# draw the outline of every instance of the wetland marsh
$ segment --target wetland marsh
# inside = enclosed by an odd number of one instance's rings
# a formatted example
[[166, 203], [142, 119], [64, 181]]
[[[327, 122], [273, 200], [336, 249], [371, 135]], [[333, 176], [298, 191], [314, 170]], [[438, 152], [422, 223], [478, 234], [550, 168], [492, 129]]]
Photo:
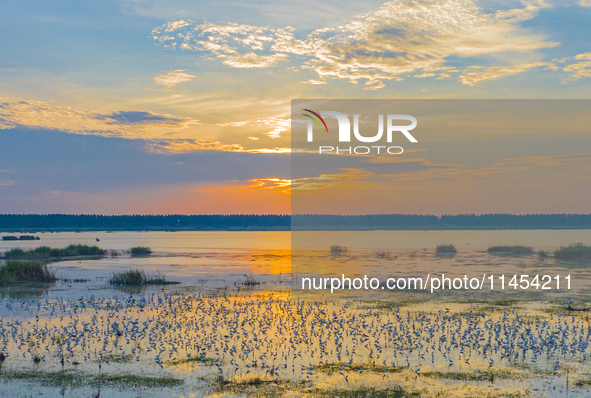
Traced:
[[[47, 267], [58, 279], [50, 284], [16, 284], [0, 287], [0, 397], [58, 396], [71, 397], [119, 397], [292, 396], [311, 397], [512, 396], [583, 397], [591, 392], [590, 302], [591, 264], [587, 261], [569, 261], [553, 257], [553, 251], [577, 242], [591, 243], [591, 231], [401, 231], [312, 233], [266, 232], [194, 232], [40, 233], [40, 241], [0, 241], [0, 252], [20, 247], [25, 250], [41, 246], [62, 248], [71, 244], [98, 245], [107, 252], [103, 257], [53, 261]], [[297, 290], [298, 267], [332, 273], [414, 276], [422, 273], [477, 274], [481, 273], [572, 274], [573, 284], [571, 291], [497, 291], [438, 293], [399, 291], [376, 295], [360, 292], [332, 295]], [[161, 275], [175, 285], [121, 286], [109, 283], [114, 274], [132, 270]], [[487, 253], [488, 247], [519, 244], [533, 249], [530, 255], [500, 256]], [[453, 256], [436, 255], [436, 246], [444, 244], [457, 248]], [[151, 248], [150, 255], [132, 256], [131, 247]], [[330, 246], [346, 248], [335, 255]], [[550, 254], [545, 257], [537, 255], [539, 249]]]

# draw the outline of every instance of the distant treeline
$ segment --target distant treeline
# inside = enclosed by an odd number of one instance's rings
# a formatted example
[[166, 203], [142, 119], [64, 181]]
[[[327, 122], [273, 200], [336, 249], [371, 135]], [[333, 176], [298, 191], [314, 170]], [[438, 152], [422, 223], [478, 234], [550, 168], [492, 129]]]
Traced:
[[419, 229], [434, 229], [438, 230], [453, 229], [591, 229], [591, 214], [537, 214], [525, 215], [503, 214], [491, 214], [477, 215], [473, 214], [436, 216], [430, 215], [377, 214], [379, 215], [359, 215], [345, 216], [323, 215], [293, 215], [292, 229], [319, 229], [343, 230], [392, 229], [396, 230]]
[[18, 215], [12, 214], [0, 215], [0, 231], [134, 231], [138, 230], [159, 231], [196, 230], [289, 230], [291, 225], [290, 217], [285, 215], [113, 215], [81, 215], [49, 214], [45, 215], [29, 214]]
[[0, 231], [24, 232], [33, 231], [134, 231], [138, 230], [151, 231], [215, 230], [364, 230], [389, 229], [393, 230], [424, 229], [591, 229], [591, 214], [538, 214], [526, 215], [494, 214], [476, 215], [472, 214], [462, 215], [445, 215], [440, 217], [431, 215], [406, 215], [394, 214], [349, 216], [333, 215], [153, 215], [119, 215], [115, 216], [97, 215], [72, 215], [56, 214], [42, 215], [28, 214], [18, 215], [6, 214], [0, 216]]

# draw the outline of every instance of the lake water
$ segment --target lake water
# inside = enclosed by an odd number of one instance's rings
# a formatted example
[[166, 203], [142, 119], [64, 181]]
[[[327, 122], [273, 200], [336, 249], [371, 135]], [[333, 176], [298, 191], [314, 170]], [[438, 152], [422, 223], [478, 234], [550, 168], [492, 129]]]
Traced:
[[[511, 230], [503, 231], [229, 232], [131, 232], [39, 233], [40, 241], [0, 241], [0, 252], [11, 248], [64, 247], [70, 244], [96, 245], [110, 252], [104, 258], [54, 262], [49, 266], [63, 279], [49, 286], [10, 286], [0, 288], [0, 351], [9, 355], [0, 366], [0, 397], [56, 396], [149, 397], [241, 396], [252, 392], [264, 396], [280, 392], [300, 396], [337, 396], [330, 391], [364, 388], [399, 388], [429, 396], [559, 396], [588, 397], [590, 367], [586, 358], [591, 355], [588, 307], [591, 282], [590, 263], [557, 262], [551, 255], [552, 250], [578, 242], [591, 244], [591, 231]], [[301, 293], [297, 278], [302, 274], [401, 277], [446, 273], [451, 276], [493, 274], [572, 274], [572, 290], [530, 291], [513, 290], [442, 293], [387, 291], [383, 294], [342, 292], [336, 296]], [[111, 274], [130, 268], [158, 274], [181, 284], [131, 289], [108, 284]], [[502, 257], [485, 252], [493, 245], [523, 245], [548, 252], [549, 256]], [[454, 244], [459, 251], [452, 257], [436, 256], [435, 247], [440, 244]], [[133, 246], [149, 246], [154, 253], [147, 257], [131, 257], [128, 251]], [[345, 255], [333, 256], [329, 249], [332, 244], [348, 247]], [[115, 376], [127, 375], [123, 381]]]

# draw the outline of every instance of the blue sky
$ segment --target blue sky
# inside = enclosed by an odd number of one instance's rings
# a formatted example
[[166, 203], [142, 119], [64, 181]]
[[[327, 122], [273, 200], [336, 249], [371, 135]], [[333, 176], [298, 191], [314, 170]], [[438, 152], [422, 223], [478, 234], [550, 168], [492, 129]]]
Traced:
[[[62, 1], [40, 2], [7, 0], [0, 4], [0, 169], [0, 212], [85, 212], [89, 213], [178, 212], [190, 213], [289, 212], [289, 194], [285, 192], [285, 181], [289, 179], [290, 101], [294, 98], [590, 98], [591, 89], [591, 4], [588, 0], [566, 1], [422, 1], [364, 2], [222, 1], [218, 2], [125, 0], [94, 2]], [[436, 148], [440, 140], [430, 136], [422, 141], [430, 149], [419, 156], [434, 165], [450, 163]], [[508, 153], [496, 149], [484, 156], [465, 160], [481, 168], [496, 163]], [[458, 212], [456, 208], [433, 208], [426, 204], [407, 210], [414, 212]], [[490, 148], [501, 148], [499, 138], [487, 138]], [[550, 138], [541, 146], [540, 152], [553, 152]], [[550, 212], [570, 207], [549, 205], [540, 209]], [[484, 152], [466, 139], [466, 148]], [[582, 150], [578, 147], [563, 150], [571, 154]], [[484, 140], [474, 131], [474, 142]], [[569, 137], [572, 142], [586, 137]]]

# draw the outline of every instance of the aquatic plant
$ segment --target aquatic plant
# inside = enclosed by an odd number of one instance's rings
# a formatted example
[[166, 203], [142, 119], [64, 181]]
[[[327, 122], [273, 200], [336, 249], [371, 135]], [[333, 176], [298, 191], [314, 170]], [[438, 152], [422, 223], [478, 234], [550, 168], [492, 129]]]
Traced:
[[442, 245], [438, 245], [436, 248], [436, 254], [444, 254], [446, 255], [453, 254], [457, 253], [457, 250], [454, 245], [450, 244], [444, 244]]
[[139, 247], [134, 247], [130, 249], [131, 251], [131, 255], [134, 256], [143, 256], [152, 254], [152, 250], [148, 247], [138, 246]]
[[330, 247], [330, 251], [332, 255], [339, 256], [344, 254], [348, 252], [349, 251], [347, 247], [339, 245], [331, 245]]
[[106, 251], [96, 246], [92, 246], [76, 244], [72, 244], [64, 248], [51, 248], [47, 246], [41, 246], [35, 249], [25, 250], [17, 248], [8, 251], [4, 253], [4, 258], [7, 259], [30, 260], [46, 260], [54, 258], [58, 258], [84, 256], [100, 256], [105, 255]]
[[17, 239], [20, 240], [39, 240], [41, 239], [37, 236], [29, 235], [22, 235]]
[[45, 386], [54, 386], [61, 387], [65, 386], [74, 387], [80, 387], [101, 384], [104, 386], [109, 386], [121, 388], [168, 388], [183, 385], [184, 381], [176, 378], [163, 376], [159, 377], [152, 377], [140, 375], [126, 374], [103, 374], [95, 375], [86, 373], [70, 371], [43, 371], [21, 370], [6, 370], [2, 375], [4, 380], [24, 380], [28, 382], [36, 382]]
[[253, 275], [246, 275], [246, 279], [243, 283], [243, 285], [247, 286], [251, 286], [260, 285], [260, 282], [255, 279]]
[[138, 270], [125, 270], [125, 271], [114, 273], [108, 283], [123, 286], [133, 286], [152, 285], [156, 285], [177, 284], [178, 282], [167, 281], [162, 274], [158, 274], [150, 275], [144, 271]]
[[389, 259], [390, 257], [390, 253], [386, 251], [378, 251], [375, 253], [375, 257], [379, 259]]
[[416, 397], [420, 397], [420, 393], [410, 393], [404, 390], [399, 386], [383, 389], [362, 387], [351, 389], [317, 389], [313, 391], [312, 396], [316, 397], [337, 398], [393, 398]]
[[529, 247], [517, 245], [512, 246], [508, 245], [503, 245], [499, 246], [493, 246], [488, 248], [487, 251], [490, 254], [505, 256], [516, 256], [529, 255], [534, 253], [533, 249]]
[[528, 376], [524, 373], [502, 369], [489, 369], [489, 370], [470, 372], [446, 371], [431, 371], [421, 372], [422, 376], [426, 377], [459, 381], [490, 381], [492, 382], [496, 379], [520, 379]]
[[561, 260], [582, 261], [591, 260], [591, 246], [587, 246], [582, 243], [577, 243], [566, 247], [562, 247], [554, 252], [554, 257]]
[[47, 269], [46, 265], [38, 262], [33, 262], [17, 261], [13, 260], [8, 262], [0, 267], [0, 285], [5, 285], [23, 282], [25, 283], [30, 282], [45, 283], [56, 282], [56, 275]]

